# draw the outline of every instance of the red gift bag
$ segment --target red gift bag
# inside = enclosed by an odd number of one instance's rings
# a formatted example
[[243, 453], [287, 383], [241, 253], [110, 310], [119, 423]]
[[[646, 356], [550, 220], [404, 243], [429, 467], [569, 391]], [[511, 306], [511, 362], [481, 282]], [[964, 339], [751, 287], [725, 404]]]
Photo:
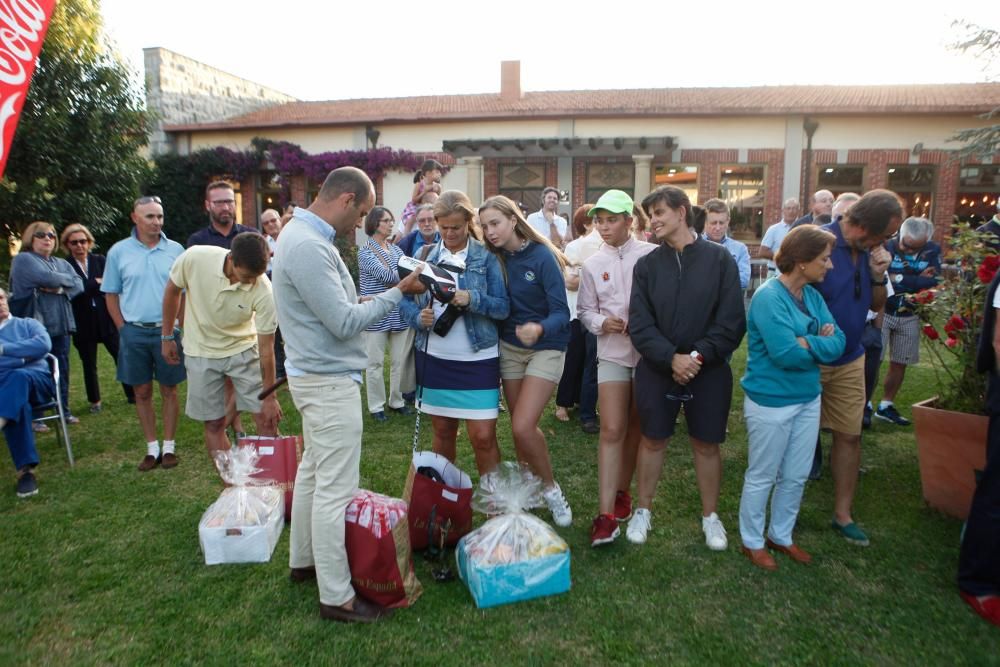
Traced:
[[409, 509], [410, 544], [415, 551], [427, 548], [433, 539], [435, 544], [439, 543], [441, 530], [448, 526], [445, 542], [446, 546], [454, 546], [460, 538], [471, 530], [473, 513], [471, 504], [473, 489], [470, 477], [442, 456], [435, 453], [414, 451], [403, 495]]
[[345, 523], [345, 541], [353, 588], [358, 594], [385, 607], [404, 607], [412, 605], [422, 592], [422, 587], [413, 570], [407, 520], [407, 505], [402, 500], [359, 489], [346, 510]]
[[239, 439], [238, 446], [254, 446], [259, 456], [257, 466], [262, 470], [252, 476], [256, 479], [273, 481], [285, 493], [285, 520], [290, 521], [295, 478], [303, 450], [303, 440], [301, 436], [245, 436]]

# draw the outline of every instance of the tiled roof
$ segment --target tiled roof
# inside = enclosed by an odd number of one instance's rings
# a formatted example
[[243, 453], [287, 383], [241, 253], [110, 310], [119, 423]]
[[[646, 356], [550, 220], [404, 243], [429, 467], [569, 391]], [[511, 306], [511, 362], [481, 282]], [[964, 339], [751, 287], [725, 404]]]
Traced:
[[1000, 106], [1000, 83], [872, 86], [777, 86], [730, 88], [692, 88], [527, 92], [518, 100], [504, 101], [499, 93], [441, 96], [360, 99], [277, 104], [219, 122], [166, 126], [166, 131], [187, 131], [276, 127], [485, 119], [498, 120], [564, 117], [608, 117], [641, 116], [781, 114], [958, 113], [981, 113]]

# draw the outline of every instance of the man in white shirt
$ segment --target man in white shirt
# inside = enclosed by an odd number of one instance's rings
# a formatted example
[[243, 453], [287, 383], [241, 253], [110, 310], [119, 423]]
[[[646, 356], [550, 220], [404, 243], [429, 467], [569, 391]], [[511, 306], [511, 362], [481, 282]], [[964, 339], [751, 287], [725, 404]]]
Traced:
[[782, 210], [782, 219], [770, 226], [764, 234], [759, 250], [759, 257], [767, 260], [768, 274], [772, 276], [777, 274], [777, 269], [773, 259], [784, 238], [799, 215], [801, 209], [798, 200], [794, 198], [789, 198], [784, 202]]
[[567, 224], [566, 220], [557, 214], [560, 195], [559, 190], [553, 187], [546, 187], [542, 194], [542, 209], [528, 216], [527, 221], [539, 234], [548, 239], [558, 248], [562, 249], [565, 245], [566, 241]]

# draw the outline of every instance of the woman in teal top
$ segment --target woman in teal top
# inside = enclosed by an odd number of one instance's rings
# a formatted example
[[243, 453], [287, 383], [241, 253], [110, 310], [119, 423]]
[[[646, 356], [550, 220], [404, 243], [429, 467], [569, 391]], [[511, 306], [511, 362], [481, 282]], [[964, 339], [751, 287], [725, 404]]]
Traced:
[[[820, 364], [829, 364], [843, 354], [845, 339], [819, 292], [809, 284], [820, 282], [832, 265], [830, 258], [835, 236], [817, 227], [808, 225], [790, 230], [774, 259], [781, 275], [771, 279], [755, 292], [748, 313], [748, 353], [746, 373], [741, 382], [745, 393], [744, 410], [749, 437], [748, 463], [740, 505], [741, 550], [754, 565], [771, 571], [778, 567], [767, 548], [784, 553], [800, 563], [809, 563], [812, 557], [793, 543], [792, 536], [806, 480], [811, 464], [820, 421]], [[767, 500], [773, 490], [768, 538], [763, 537]]]

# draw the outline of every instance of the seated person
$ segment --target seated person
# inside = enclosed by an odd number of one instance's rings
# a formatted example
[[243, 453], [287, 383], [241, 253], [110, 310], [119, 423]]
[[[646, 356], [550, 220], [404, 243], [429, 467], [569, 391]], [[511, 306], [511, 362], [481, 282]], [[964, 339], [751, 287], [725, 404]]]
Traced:
[[51, 341], [43, 325], [36, 320], [11, 316], [6, 292], [0, 288], [0, 424], [17, 471], [17, 496], [23, 498], [36, 494], [38, 489], [33, 470], [39, 463], [32, 428], [32, 406], [50, 401], [56, 391], [45, 356], [51, 350]]

